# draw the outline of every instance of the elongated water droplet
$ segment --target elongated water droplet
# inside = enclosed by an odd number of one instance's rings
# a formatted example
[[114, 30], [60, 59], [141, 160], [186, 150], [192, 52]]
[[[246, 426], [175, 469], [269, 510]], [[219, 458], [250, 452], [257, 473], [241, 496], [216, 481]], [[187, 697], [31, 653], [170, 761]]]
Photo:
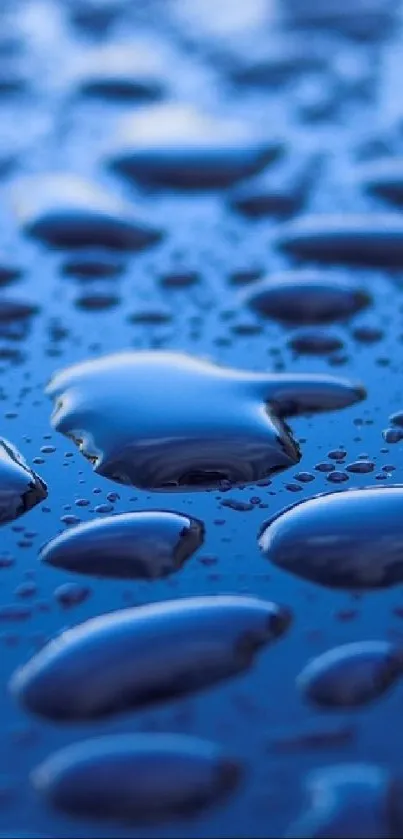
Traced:
[[111, 516], [103, 519], [87, 522], [65, 532], [50, 541], [41, 552], [41, 560], [55, 567], [79, 573], [114, 578], [137, 578], [154, 579], [165, 576], [178, 570], [202, 543], [204, 536], [204, 527], [201, 522], [193, 518], [173, 512], [157, 511], [144, 511]]
[[47, 645], [14, 675], [11, 682], [11, 689], [27, 709], [51, 719], [62, 721], [91, 719], [125, 711], [199, 690], [248, 669], [260, 648], [282, 636], [289, 626], [291, 618], [288, 610], [276, 604], [253, 598], [232, 596], [212, 596], [186, 599], [124, 610], [90, 620], [63, 634]]

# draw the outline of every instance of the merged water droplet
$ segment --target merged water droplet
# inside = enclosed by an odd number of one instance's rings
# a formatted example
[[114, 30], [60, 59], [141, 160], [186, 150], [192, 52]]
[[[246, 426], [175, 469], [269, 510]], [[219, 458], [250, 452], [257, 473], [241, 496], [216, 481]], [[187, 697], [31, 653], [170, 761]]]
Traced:
[[25, 665], [16, 671], [11, 681], [11, 690], [28, 710], [57, 721], [71, 721], [102, 717], [193, 692], [240, 673], [250, 667], [258, 650], [282, 636], [289, 627], [291, 618], [288, 609], [273, 603], [253, 598], [236, 596], [211, 596], [172, 601], [125, 610], [92, 619], [64, 633], [48, 644]]
[[198, 520], [175, 512], [155, 511], [144, 511], [111, 516], [98, 520], [87, 522], [65, 532], [50, 541], [41, 552], [41, 560], [53, 566], [78, 573], [117, 578], [133, 578], [154, 579], [166, 576], [180, 569], [186, 561], [201, 545], [204, 539], [204, 525]]
[[110, 155], [110, 165], [124, 175], [141, 183], [169, 188], [188, 189], [216, 189], [225, 188], [239, 180], [257, 173], [276, 155], [281, 146], [277, 140], [264, 139], [251, 130], [249, 126], [232, 121], [220, 121], [189, 106], [172, 102], [143, 109], [124, 121], [116, 141], [116, 151]]
[[310, 702], [323, 708], [336, 709], [359, 707], [375, 700], [385, 693], [403, 674], [403, 652], [387, 641], [365, 641], [345, 645], [331, 649], [309, 662], [298, 677], [297, 684], [302, 693]]
[[236, 789], [242, 773], [241, 766], [220, 747], [208, 741], [179, 734], [128, 734], [103, 737], [80, 742], [50, 756], [32, 774], [32, 784], [50, 806], [76, 817], [140, 824], [147, 823], [160, 823], [176, 819], [194, 817], [207, 807], [217, 803]]
[[7, 440], [0, 438], [0, 523], [4, 524], [13, 520], [31, 509], [47, 497], [47, 490], [46, 485], [38, 475], [31, 470], [17, 449]]
[[244, 297], [246, 303], [258, 314], [291, 324], [315, 324], [347, 319], [370, 303], [370, 295], [351, 280], [328, 276], [314, 271], [291, 271], [256, 284]]
[[277, 241], [280, 248], [299, 258], [323, 262], [345, 264], [359, 264], [367, 266], [403, 266], [403, 219], [396, 213], [382, 213], [384, 214], [352, 215], [308, 215], [283, 225], [278, 234]]
[[98, 472], [114, 480], [150, 489], [202, 488], [219, 486], [223, 480], [233, 484], [251, 483], [298, 462], [300, 455], [296, 444], [281, 418], [301, 413], [337, 409], [353, 404], [364, 397], [364, 390], [346, 380], [323, 375], [282, 375], [260, 374], [222, 368], [186, 355], [158, 351], [116, 354], [68, 368], [51, 379], [47, 392], [55, 401], [52, 423], [57, 430], [73, 438]]
[[42, 240], [48, 245], [66, 248], [89, 246], [98, 246], [121, 250], [138, 250], [150, 246], [160, 239], [162, 232], [144, 218], [144, 211], [135, 212], [135, 208], [113, 194], [107, 192], [96, 184], [82, 179], [69, 173], [56, 173], [48, 175], [26, 178], [16, 184], [14, 190], [17, 213], [26, 233]]
[[402, 823], [397, 813], [396, 800], [401, 794], [401, 783], [386, 770], [381, 767], [369, 764], [340, 764], [315, 770], [308, 775], [305, 784], [307, 799], [306, 811], [300, 818], [286, 833], [287, 839], [312, 839], [321, 837], [338, 837], [342, 839], [390, 839], [397, 835]]
[[265, 526], [260, 537], [260, 546], [266, 557], [276, 565], [301, 577], [325, 586], [350, 589], [370, 589], [383, 588], [401, 583], [403, 579], [403, 532], [401, 526], [401, 513], [403, 501], [403, 486], [371, 487], [321, 495], [292, 506], [281, 513]]

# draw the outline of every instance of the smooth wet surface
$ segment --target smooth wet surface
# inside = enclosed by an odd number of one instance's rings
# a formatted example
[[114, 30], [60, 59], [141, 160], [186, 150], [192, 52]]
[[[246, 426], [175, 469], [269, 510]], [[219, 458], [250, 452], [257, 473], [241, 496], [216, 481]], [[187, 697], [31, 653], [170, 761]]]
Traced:
[[[308, 559], [292, 574], [264, 558], [257, 542], [262, 524], [292, 504], [325, 492], [351, 491], [371, 484], [378, 492], [403, 483], [402, 428], [395, 416], [402, 412], [402, 288], [401, 205], [367, 188], [363, 176], [380, 179], [379, 165], [388, 159], [389, 189], [399, 190], [398, 164], [403, 154], [401, 110], [401, 2], [397, 0], [179, 0], [68, 0], [4, 0], [0, 10], [0, 312], [0, 430], [47, 486], [47, 496], [1, 527], [0, 568], [0, 834], [69, 839], [278, 839], [315, 808], [304, 787], [310, 772], [336, 766], [378, 766], [382, 777], [399, 781], [403, 746], [401, 681], [363, 706], [324, 709], [307, 700], [298, 688], [298, 674], [327, 651], [374, 641], [401, 649], [403, 610], [401, 582], [370, 590], [359, 581], [339, 588], [300, 576]], [[364, 385], [367, 397], [336, 410], [283, 413], [300, 460], [256, 482], [230, 483], [219, 476], [192, 474], [174, 492], [118, 482], [94, 470], [70, 438], [51, 427], [52, 402], [43, 390], [59, 371], [121, 353], [178, 353], [222, 369], [275, 377], [321, 376]], [[169, 601], [225, 595], [250, 596], [291, 609], [294, 622], [284, 637], [258, 652], [251, 667], [200, 688], [94, 719], [57, 721], [30, 711], [6, 689], [13, 674], [66, 632], [97, 617]], [[67, 747], [105, 737], [166, 733], [208, 740], [246, 768], [233, 793], [188, 818], [138, 826], [68, 815], [32, 788], [31, 771]], [[183, 564], [165, 577], [107, 578], [41, 562], [41, 550], [63, 531], [74, 540], [74, 528], [123, 515], [164, 510], [204, 523], [204, 542]], [[243, 297], [259, 282], [291, 272], [312, 271], [362, 290], [371, 303], [345, 319], [316, 324], [286, 324], [248, 308]], [[362, 797], [355, 783], [335, 792], [338, 802], [328, 822], [308, 821], [310, 833], [402, 835], [398, 820], [389, 832], [378, 778]], [[168, 375], [160, 377], [147, 442], [156, 417], [174, 416], [182, 431], [190, 412], [210, 421], [212, 404], [220, 409], [228, 397], [182, 382], [174, 402]], [[382, 569], [384, 583], [400, 561], [391, 558], [391, 537], [371, 538], [379, 503], [374, 501], [353, 538], [367, 581]], [[89, 428], [105, 433], [104, 443], [116, 442], [134, 395], [127, 382], [106, 425], [100, 423], [91, 377]], [[132, 130], [144, 116], [156, 140], [146, 168], [140, 170], [141, 153], [127, 174], [112, 164], [141, 149]], [[225, 411], [225, 429], [244, 427], [244, 406], [253, 405], [253, 424], [264, 397], [239, 400], [236, 390]], [[186, 106], [194, 131], [184, 159], [186, 121], [178, 122], [168, 154], [167, 134], [174, 103]], [[307, 221], [313, 240], [305, 254], [278, 245]], [[134, 249], [122, 249], [122, 220], [159, 237], [132, 239]], [[73, 179], [90, 186], [84, 202], [64, 216]], [[150, 666], [162, 641], [147, 636]], [[163, 125], [149, 122], [155, 107], [168, 116]], [[30, 235], [28, 218], [41, 219], [40, 236]], [[265, 432], [279, 414], [277, 404], [271, 420], [262, 414]], [[243, 476], [246, 449], [237, 445]], [[23, 489], [32, 477], [19, 467]], [[377, 671], [372, 658], [363, 681]], [[286, 409], [295, 411], [295, 389]], [[115, 675], [101, 674], [116, 689]], [[218, 454], [227, 456], [226, 436]], [[104, 387], [97, 392], [104, 411]], [[398, 814], [401, 794], [392, 798]], [[234, 205], [236, 192], [245, 211]]]

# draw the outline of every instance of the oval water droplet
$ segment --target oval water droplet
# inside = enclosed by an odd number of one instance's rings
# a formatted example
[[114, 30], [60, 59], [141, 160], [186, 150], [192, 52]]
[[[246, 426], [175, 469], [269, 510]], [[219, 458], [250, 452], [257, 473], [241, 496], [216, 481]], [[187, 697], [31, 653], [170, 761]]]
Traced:
[[90, 281], [105, 278], [115, 277], [124, 272], [125, 265], [120, 256], [113, 252], [100, 248], [83, 248], [71, 253], [71, 255], [62, 263], [62, 271], [64, 275], [73, 277], [83, 281]]
[[371, 296], [351, 280], [338, 278], [311, 271], [293, 271], [271, 278], [254, 286], [244, 297], [246, 304], [259, 314], [290, 324], [316, 324], [347, 319], [369, 304]]
[[309, 215], [283, 225], [278, 234], [277, 243], [284, 250], [299, 258], [329, 263], [359, 264], [367, 266], [403, 266], [403, 220], [396, 212], [370, 215]]
[[94, 464], [97, 472], [117, 481], [151, 489], [195, 489], [218, 486], [225, 480], [233, 484], [254, 482], [299, 461], [299, 450], [282, 418], [300, 413], [342, 408], [363, 398], [365, 391], [346, 380], [327, 376], [258, 374], [223, 368], [179, 353], [139, 352], [117, 354], [67, 368], [51, 380], [46, 392], [56, 401], [52, 421], [55, 428], [75, 440], [83, 452]]
[[339, 710], [345, 708], [359, 707], [375, 700], [385, 693], [403, 674], [403, 652], [387, 641], [365, 641], [345, 645], [331, 649], [309, 662], [297, 678], [297, 685], [306, 699], [322, 708]]
[[53, 175], [33, 176], [23, 180], [14, 187], [18, 214], [23, 228], [26, 233], [42, 240], [48, 245], [65, 248], [71, 248], [87, 246], [98, 246], [121, 250], [137, 250], [150, 246], [160, 239], [162, 233], [143, 218], [144, 212], [136, 213], [132, 205], [100, 188], [97, 184], [82, 179], [71, 174], [62, 173]]
[[7, 440], [0, 438], [0, 525], [11, 521], [27, 512], [47, 497], [47, 490], [46, 485], [38, 475], [31, 470], [17, 449]]
[[333, 837], [340, 839], [381, 839], [398, 835], [395, 831], [394, 798], [401, 795], [401, 782], [382, 767], [364, 763], [339, 764], [315, 770], [309, 773], [305, 782], [307, 801], [306, 811], [286, 833], [287, 839], [323, 839]]
[[236, 596], [212, 596], [192, 598], [133, 608], [95, 618], [65, 632], [47, 645], [25, 665], [16, 671], [11, 681], [11, 690], [28, 710], [57, 721], [81, 720], [101, 717], [190, 693], [209, 686], [249, 668], [258, 649], [284, 635], [292, 620], [288, 610], [273, 603], [253, 598]]
[[50, 541], [41, 552], [41, 560], [53, 566], [78, 573], [117, 578], [133, 578], [154, 579], [165, 576], [179, 570], [186, 561], [201, 545], [204, 539], [204, 525], [198, 520], [175, 512], [155, 511], [144, 511], [117, 515], [84, 523], [63, 533]]
[[174, 819], [189, 818], [224, 798], [236, 788], [241, 777], [241, 766], [220, 747], [208, 741], [180, 734], [124, 734], [83, 741], [63, 749], [47, 758], [31, 775], [33, 787], [51, 806], [76, 817], [138, 824], [153, 823], [157, 824]]
[[302, 327], [293, 332], [289, 338], [287, 343], [295, 352], [301, 355], [312, 355], [325, 356], [343, 348], [343, 340], [339, 335], [326, 329]]
[[236, 181], [255, 174], [278, 152], [279, 142], [275, 140], [265, 140], [258, 136], [244, 123], [220, 121], [204, 114], [191, 107], [174, 102], [144, 109], [124, 121], [116, 145], [116, 150], [110, 157], [110, 165], [122, 174], [143, 184], [186, 190], [226, 188]]
[[401, 515], [403, 500], [403, 486], [386, 487], [370, 487], [320, 495], [286, 509], [265, 526], [260, 537], [260, 546], [266, 557], [276, 565], [301, 577], [325, 586], [345, 589], [375, 589], [396, 585], [403, 581], [403, 532], [401, 526]]

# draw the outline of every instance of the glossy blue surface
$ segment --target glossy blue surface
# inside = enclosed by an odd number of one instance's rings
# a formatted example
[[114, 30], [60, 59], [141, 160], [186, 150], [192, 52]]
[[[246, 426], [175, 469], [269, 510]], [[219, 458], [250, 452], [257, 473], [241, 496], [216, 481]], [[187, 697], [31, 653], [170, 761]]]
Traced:
[[[395, 415], [402, 411], [403, 220], [398, 206], [366, 189], [362, 168], [402, 158], [400, 3], [381, 0], [288, 0], [243, 2], [131, 0], [4, 0], [0, 10], [0, 285], [0, 366], [1, 436], [10, 441], [47, 486], [48, 496], [1, 529], [0, 574], [1, 715], [0, 834], [79, 839], [217, 839], [272, 839], [301, 829], [342, 836], [399, 833], [399, 809], [395, 796], [391, 823], [385, 816], [383, 793], [402, 771], [401, 683], [366, 707], [325, 713], [303, 700], [295, 681], [308, 662], [334, 647], [355, 642], [402, 642], [402, 586], [361, 590], [324, 586], [266, 560], [258, 546], [262, 524], [293, 503], [326, 492], [374, 485], [380, 494], [355, 515], [344, 512], [337, 517], [336, 542], [344, 535], [365, 564], [385, 569], [392, 554], [400, 561], [401, 502], [387, 503], [387, 486], [403, 484], [402, 443]], [[123, 608], [211, 595], [246, 595], [284, 605], [294, 618], [284, 638], [261, 649], [250, 668], [199, 689], [122, 714], [62, 724], [32, 713], [8, 691], [11, 676], [63, 630]], [[182, 377], [180, 364], [143, 380], [155, 400], [142, 419], [142, 441], [149, 447], [153, 430], [169, 421], [183, 432], [189, 417], [199, 421], [204, 442], [213, 417], [225, 417], [213, 460], [228, 453], [229, 429], [239, 429], [250, 406], [253, 432], [257, 416], [278, 458], [274, 417], [294, 455], [281, 454], [281, 470], [260, 482], [243, 449], [234, 443], [229, 462], [243, 465], [235, 481], [190, 482], [169, 493], [149, 477], [160, 474], [161, 461], [151, 458], [153, 469], [129, 485], [94, 470], [72, 441], [51, 426], [52, 401], [44, 390], [59, 371], [119, 353], [181, 353], [219, 371], [215, 391]], [[246, 767], [240, 784], [230, 797], [200, 811], [195, 819], [142, 827], [73, 818], [54, 809], [31, 785], [31, 771], [65, 747], [101, 737], [164, 732], [207, 739]], [[204, 522], [205, 543], [174, 575], [149, 581], [88, 578], [37, 561], [43, 546], [67, 528], [115, 514], [168, 509]], [[298, 327], [261, 317], [246, 306], [240, 286], [293, 270], [322, 270], [321, 261], [344, 282], [364, 290], [372, 302], [348, 321], [322, 328], [340, 339], [323, 355], [307, 355], [298, 348]], [[132, 121], [149, 109], [177, 103], [191, 107], [195, 132], [183, 169], [178, 134], [164, 150], [161, 125], [142, 177], [119, 175], [110, 163], [133, 150]], [[151, 55], [152, 79], [159, 82], [160, 100], [135, 102], [109, 84], [108, 97], [89, 95], [84, 82], [103, 69], [92, 58], [105, 47], [136, 53], [139, 41]], [[109, 375], [94, 390], [91, 376], [76, 396], [88, 398], [85, 428], [118, 448], [121, 429], [134, 433], [125, 408], [136, 400], [131, 378]], [[300, 201], [288, 203], [289, 218], [243, 216], [232, 203], [233, 190], [255, 188], [256, 182], [234, 181], [258, 167], [257, 178], [273, 176], [273, 197], [300, 195], [294, 179], [311, 159], [319, 162]], [[55, 175], [92, 184], [119, 203], [100, 200], [66, 211], [67, 190], [59, 185], [45, 214], [41, 203]], [[330, 821], [319, 821], [304, 783], [312, 771], [319, 772], [320, 784], [330, 791]], [[259, 393], [227, 386], [228, 370], [258, 375]], [[41, 219], [40, 239], [31, 235], [16, 192], [21, 185], [32, 223]], [[145, 248], [126, 250], [126, 220], [132, 221]], [[276, 381], [284, 384], [269, 418], [265, 406]], [[336, 405], [333, 385], [324, 399], [323, 385], [332, 376], [342, 380]], [[150, 673], [162, 643], [156, 633], [149, 647]], [[144, 80], [144, 69], [124, 67], [125, 78]], [[332, 519], [331, 501], [323, 514], [324, 528]], [[87, 440], [89, 453], [102, 447], [97, 439]], [[178, 477], [176, 452], [168, 476]], [[311, 544], [316, 518], [303, 537]], [[321, 388], [312, 390], [312, 376], [320, 376]], [[152, 245], [143, 230], [159, 233]], [[399, 189], [397, 168], [388, 179]], [[332, 774], [341, 763], [343, 784]], [[57, 248], [43, 239], [50, 229]], [[120, 400], [110, 401], [116, 386]]]

